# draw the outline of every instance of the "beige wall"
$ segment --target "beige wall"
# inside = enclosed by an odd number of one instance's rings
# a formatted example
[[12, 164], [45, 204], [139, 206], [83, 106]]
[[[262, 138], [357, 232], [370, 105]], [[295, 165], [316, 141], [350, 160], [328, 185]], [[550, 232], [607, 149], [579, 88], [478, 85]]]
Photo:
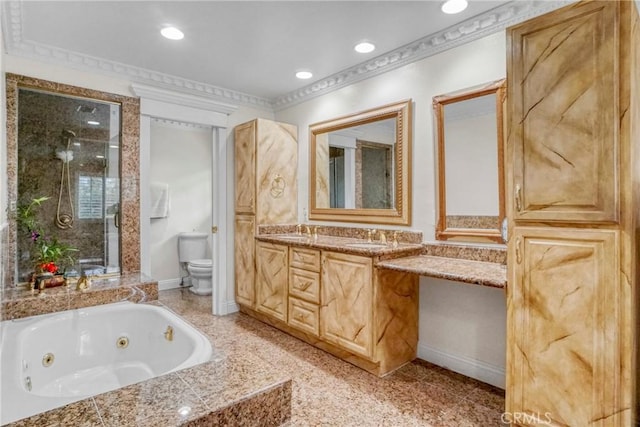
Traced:
[[[151, 276], [160, 282], [161, 288], [178, 284], [181, 278], [187, 272], [181, 272], [178, 255], [178, 233], [195, 231], [209, 233], [212, 217], [212, 130], [208, 128], [197, 128], [174, 124], [151, 121], [151, 142], [150, 183], [168, 183], [170, 196], [170, 206], [168, 216], [164, 218], [151, 219], [150, 238]], [[211, 257], [209, 250], [205, 257]]]
[[[360, 82], [276, 113], [276, 120], [297, 124], [299, 129], [299, 219], [304, 221], [303, 211], [308, 208], [308, 126], [313, 123], [409, 98], [414, 100], [413, 133], [413, 225], [409, 228], [423, 231], [426, 240], [434, 240], [437, 208], [435, 145], [432, 106], [432, 97], [504, 78], [506, 74], [505, 33], [500, 32]], [[495, 289], [482, 288], [429, 278], [420, 278], [420, 318], [419, 357], [447, 366], [471, 376], [499, 385], [504, 384], [506, 318], [505, 292]]]

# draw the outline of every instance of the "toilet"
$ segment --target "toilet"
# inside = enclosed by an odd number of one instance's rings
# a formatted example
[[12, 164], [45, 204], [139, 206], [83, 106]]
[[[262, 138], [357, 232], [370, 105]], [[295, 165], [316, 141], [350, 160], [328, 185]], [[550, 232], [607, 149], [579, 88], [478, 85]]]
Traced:
[[207, 252], [208, 240], [208, 236], [206, 233], [194, 232], [183, 232], [178, 235], [178, 245], [179, 259], [180, 263], [186, 264], [186, 268], [189, 274], [190, 288], [191, 292], [200, 295], [211, 295], [212, 291], [212, 268], [213, 270], [212, 260], [205, 258]]

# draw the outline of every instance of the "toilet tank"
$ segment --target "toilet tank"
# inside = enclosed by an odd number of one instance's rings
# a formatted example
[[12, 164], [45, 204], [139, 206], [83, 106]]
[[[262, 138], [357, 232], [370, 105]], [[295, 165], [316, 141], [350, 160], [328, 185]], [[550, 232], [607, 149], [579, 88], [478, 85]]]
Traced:
[[178, 242], [179, 262], [188, 262], [195, 259], [201, 259], [205, 258], [207, 252], [208, 236], [206, 233], [196, 232], [183, 232], [178, 235]]

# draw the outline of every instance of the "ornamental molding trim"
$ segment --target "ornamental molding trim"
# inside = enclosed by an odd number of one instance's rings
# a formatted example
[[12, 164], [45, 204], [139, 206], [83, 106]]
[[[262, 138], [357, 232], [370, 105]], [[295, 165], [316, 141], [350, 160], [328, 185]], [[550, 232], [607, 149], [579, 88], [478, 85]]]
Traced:
[[177, 120], [173, 120], [161, 118], [152, 117], [151, 120], [152, 121], [159, 124], [170, 127], [188, 129], [192, 129], [211, 130], [213, 127], [209, 125], [206, 125], [195, 123], [186, 122]]
[[184, 78], [68, 50], [23, 39], [22, 1], [3, 1], [2, 22], [6, 50], [8, 54], [60, 65], [83, 71], [103, 74], [126, 79], [155, 87], [158, 91], [177, 92], [211, 100], [234, 111], [239, 105], [270, 111], [282, 110], [349, 85], [381, 74], [497, 32], [507, 27], [572, 3], [577, 0], [516, 0], [444, 30], [428, 36], [317, 81], [306, 86], [273, 99], [264, 98]]
[[150, 86], [132, 82], [131, 87], [135, 95], [141, 98], [145, 98], [180, 105], [226, 114], [230, 114], [237, 110], [238, 105], [234, 105], [220, 102], [216, 100], [197, 95], [179, 92], [154, 86]]
[[372, 59], [349, 68], [279, 97], [275, 98], [272, 102], [275, 111], [279, 111], [349, 85], [401, 67], [413, 62], [421, 60], [447, 50], [470, 42], [500, 31], [508, 27], [575, 2], [578, 0], [557, 0], [553, 1], [539, 0], [515, 0], [504, 5], [456, 25], [422, 38]]

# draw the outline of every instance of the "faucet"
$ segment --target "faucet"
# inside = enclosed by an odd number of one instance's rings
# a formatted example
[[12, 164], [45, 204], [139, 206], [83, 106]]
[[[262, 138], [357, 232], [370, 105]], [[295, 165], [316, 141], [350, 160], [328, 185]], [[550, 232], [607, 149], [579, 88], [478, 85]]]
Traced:
[[317, 226], [314, 226], [313, 229], [313, 238], [315, 242], [318, 239]]
[[309, 226], [307, 224], [305, 227], [305, 233], [307, 237], [307, 238], [311, 238], [311, 230]]
[[300, 224], [299, 223], [296, 227], [296, 235], [301, 235], [302, 233], [301, 228], [302, 230], [302, 225]]
[[92, 283], [91, 282], [91, 278], [83, 274], [78, 281], [76, 285], [76, 290], [81, 292], [86, 290], [90, 288]]
[[383, 230], [379, 231], [379, 239], [381, 244], [386, 244], [387, 242], [386, 236], [384, 232], [382, 231]]
[[164, 331], [164, 336], [167, 341], [173, 341], [173, 329], [171, 326], [167, 326], [167, 328], [165, 332]]
[[372, 243], [372, 236], [374, 236], [376, 234], [377, 230], [375, 229], [368, 229], [367, 232], [367, 243]]
[[397, 233], [399, 232], [395, 231], [393, 233], [393, 238], [392, 245], [394, 248], [398, 247]]

